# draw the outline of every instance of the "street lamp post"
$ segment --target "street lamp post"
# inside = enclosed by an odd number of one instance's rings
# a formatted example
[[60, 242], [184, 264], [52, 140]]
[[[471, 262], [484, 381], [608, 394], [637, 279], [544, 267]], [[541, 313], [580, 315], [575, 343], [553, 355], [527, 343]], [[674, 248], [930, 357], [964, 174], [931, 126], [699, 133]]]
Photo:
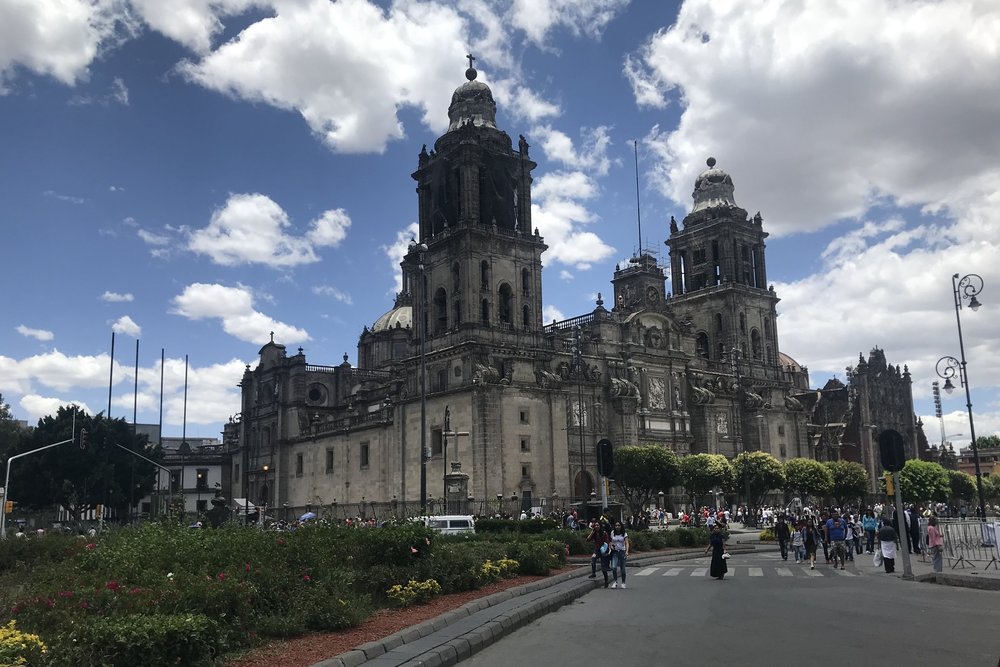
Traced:
[[419, 259], [418, 268], [420, 276], [420, 283], [419, 287], [422, 306], [420, 310], [422, 320], [420, 324], [420, 369], [419, 373], [420, 407], [420, 502], [421, 514], [427, 516], [427, 484], [426, 467], [428, 455], [427, 448], [426, 399], [426, 342], [428, 325], [427, 306], [428, 308], [426, 278], [424, 261], [427, 248], [426, 244], [421, 243], [415, 247], [419, 253]]
[[937, 363], [936, 369], [939, 376], [946, 380], [944, 390], [950, 394], [955, 388], [951, 380], [957, 373], [960, 383], [965, 389], [967, 410], [970, 428], [971, 445], [975, 467], [980, 519], [986, 522], [986, 513], [980, 460], [976, 439], [971, 397], [964, 347], [960, 313], [963, 299], [968, 301], [968, 307], [975, 313], [981, 305], [976, 297], [984, 287], [983, 279], [978, 274], [970, 274], [960, 277], [957, 273], [952, 276], [953, 292], [960, 349], [960, 361], [950, 356], [942, 357]]
[[744, 469], [744, 474], [746, 502], [746, 509], [744, 513], [744, 525], [754, 526], [753, 514], [751, 510], [751, 491], [749, 471], [749, 448], [742, 436], [742, 412], [744, 397], [740, 364], [742, 359], [741, 351], [737, 348], [732, 347], [730, 357], [732, 374], [736, 383], [736, 398], [734, 414], [734, 432], [736, 449], [742, 448], [744, 454], [747, 454]]
[[583, 362], [582, 339], [582, 329], [578, 324], [574, 331], [574, 342], [572, 350], [573, 356], [573, 363], [577, 376], [578, 397], [577, 408], [577, 424], [579, 431], [580, 469], [581, 494], [583, 490], [582, 486], [585, 476], [585, 456], [584, 433], [583, 424], [584, 420], [582, 396]]
[[263, 525], [269, 501], [268, 475], [269, 467], [268, 463], [261, 466], [264, 473], [264, 483], [261, 496], [262, 504], [262, 509], [259, 513], [260, 524]]

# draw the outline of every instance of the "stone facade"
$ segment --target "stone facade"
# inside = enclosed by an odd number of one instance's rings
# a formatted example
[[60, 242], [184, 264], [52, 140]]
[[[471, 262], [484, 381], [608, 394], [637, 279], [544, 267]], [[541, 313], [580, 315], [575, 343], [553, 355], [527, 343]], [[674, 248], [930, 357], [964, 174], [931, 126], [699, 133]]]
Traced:
[[767, 451], [782, 459], [811, 454], [808, 411], [796, 396], [808, 390], [808, 370], [780, 352], [776, 322], [778, 297], [766, 281], [765, 240], [761, 215], [751, 217], [734, 203], [732, 179], [711, 161], [696, 183], [693, 210], [680, 225], [672, 219], [668, 241], [673, 295], [666, 288], [666, 274], [651, 252], [641, 250], [612, 276], [613, 298], [610, 311], [599, 294], [593, 311], [562, 322], [542, 323], [542, 238], [531, 224], [532, 159], [524, 136], [517, 143], [496, 127], [493, 95], [470, 68], [449, 109], [449, 129], [430, 150], [420, 150], [415, 173], [420, 231], [402, 262], [402, 288], [392, 308], [359, 336], [356, 368], [346, 359], [338, 366], [309, 365], [301, 349], [291, 356], [273, 339], [261, 348], [259, 364], [242, 376], [242, 414], [225, 429], [235, 464], [242, 461], [243, 479], [234, 479], [234, 494], [295, 507], [418, 500], [421, 492], [421, 448], [426, 443], [426, 496], [441, 499], [454, 462], [467, 477], [468, 494], [477, 499], [518, 497], [524, 506], [588, 500], [597, 489], [596, 442], [607, 437], [614, 445], [657, 444], [683, 454], [704, 451], [732, 456], [746, 449]]

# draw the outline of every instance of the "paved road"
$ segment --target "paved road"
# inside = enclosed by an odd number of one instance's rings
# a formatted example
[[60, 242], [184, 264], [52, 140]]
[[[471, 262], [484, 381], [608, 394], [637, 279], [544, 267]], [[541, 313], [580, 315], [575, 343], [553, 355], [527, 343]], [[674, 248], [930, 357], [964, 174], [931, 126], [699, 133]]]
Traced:
[[876, 664], [996, 667], [1000, 656], [1000, 593], [909, 582], [850, 564], [844, 572], [819, 563], [814, 571], [782, 560], [776, 553], [734, 556], [725, 582], [707, 577], [707, 559], [632, 569], [628, 577], [628, 590], [598, 590], [520, 630], [461, 663], [479, 667], [590, 665], [594, 664], [708, 666], [807, 664]]

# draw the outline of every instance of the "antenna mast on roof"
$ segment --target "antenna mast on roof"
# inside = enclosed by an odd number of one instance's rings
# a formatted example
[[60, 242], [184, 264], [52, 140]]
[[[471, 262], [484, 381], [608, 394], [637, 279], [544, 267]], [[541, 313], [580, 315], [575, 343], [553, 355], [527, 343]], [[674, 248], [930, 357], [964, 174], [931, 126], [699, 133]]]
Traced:
[[634, 150], [635, 175], [636, 185], [637, 220], [638, 232], [638, 242], [637, 258], [642, 255], [641, 213], [639, 194], [639, 177], [637, 155], [637, 140], [633, 140]]

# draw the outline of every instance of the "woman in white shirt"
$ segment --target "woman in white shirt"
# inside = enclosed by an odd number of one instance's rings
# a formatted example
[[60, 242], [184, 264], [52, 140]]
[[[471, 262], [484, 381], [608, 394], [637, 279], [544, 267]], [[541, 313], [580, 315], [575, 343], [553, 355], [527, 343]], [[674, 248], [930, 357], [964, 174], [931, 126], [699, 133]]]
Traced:
[[618, 581], [619, 569], [621, 576], [621, 588], [626, 589], [626, 562], [630, 547], [628, 535], [620, 521], [615, 523], [611, 536], [611, 546], [612, 550], [611, 565], [612, 573], [614, 580], [610, 587], [613, 588], [618, 588]]

